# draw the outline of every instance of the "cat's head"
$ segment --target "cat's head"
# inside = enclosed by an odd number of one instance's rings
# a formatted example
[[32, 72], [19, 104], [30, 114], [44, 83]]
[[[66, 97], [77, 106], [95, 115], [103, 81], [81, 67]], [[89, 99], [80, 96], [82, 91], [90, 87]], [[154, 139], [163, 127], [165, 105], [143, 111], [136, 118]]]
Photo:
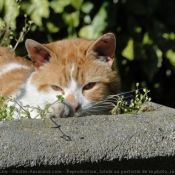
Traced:
[[[45, 94], [47, 99], [42, 99], [43, 104], [49, 103], [53, 103], [57, 95], [62, 95], [65, 99], [65, 103], [70, 107], [66, 107], [65, 112], [63, 108], [61, 114], [57, 111], [60, 110], [60, 106], [65, 106], [58, 103], [53, 105], [52, 115], [64, 117], [71, 115], [75, 113], [82, 113], [86, 114], [90, 113], [98, 113], [104, 110], [105, 106], [98, 106], [98, 102], [105, 101], [106, 98], [119, 92], [119, 85], [118, 78], [115, 71], [111, 68], [114, 60], [115, 48], [116, 44], [115, 40], [115, 36], [111, 33], [107, 33], [95, 41], [89, 41], [82, 39], [67, 39], [54, 42], [47, 44], [41, 44], [37, 42], [30, 39], [26, 40], [26, 47], [35, 68], [35, 72], [33, 73], [31, 81], [32, 85], [36, 87], [38, 93]], [[110, 110], [108, 107], [108, 111]]]

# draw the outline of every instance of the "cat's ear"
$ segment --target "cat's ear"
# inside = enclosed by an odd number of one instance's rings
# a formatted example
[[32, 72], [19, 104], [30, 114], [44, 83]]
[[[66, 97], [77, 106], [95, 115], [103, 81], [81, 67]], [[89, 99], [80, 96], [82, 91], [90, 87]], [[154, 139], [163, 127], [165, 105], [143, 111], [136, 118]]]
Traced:
[[114, 59], [116, 44], [116, 42], [115, 35], [111, 33], [107, 33], [105, 34], [94, 42], [90, 47], [87, 52], [87, 54], [93, 54], [95, 53], [96, 58], [104, 61], [110, 66], [112, 66]]
[[36, 67], [40, 67], [41, 66], [46, 62], [48, 62], [50, 57], [53, 55], [54, 55], [54, 53], [48, 49], [48, 48], [41, 44], [31, 39], [27, 39], [25, 43], [26, 48], [30, 57], [32, 61], [34, 66]]

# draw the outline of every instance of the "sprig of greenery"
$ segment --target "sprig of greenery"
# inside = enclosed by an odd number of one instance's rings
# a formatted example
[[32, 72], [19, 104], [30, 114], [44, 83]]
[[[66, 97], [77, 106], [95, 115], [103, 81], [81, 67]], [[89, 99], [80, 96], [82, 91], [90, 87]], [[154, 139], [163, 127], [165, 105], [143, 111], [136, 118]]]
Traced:
[[139, 83], [136, 83], [135, 97], [128, 103], [125, 99], [126, 98], [122, 95], [123, 96], [118, 96], [115, 107], [111, 110], [111, 114], [115, 114], [128, 113], [135, 113], [139, 110], [143, 103], [150, 101], [151, 101], [151, 99], [148, 95], [148, 93], [151, 91], [145, 88], [141, 90], [143, 91], [142, 94], [139, 88]]
[[27, 14], [24, 15], [25, 19], [25, 23], [23, 24], [25, 24], [23, 28], [22, 29], [22, 30], [19, 35], [18, 39], [16, 39], [16, 43], [14, 47], [13, 46], [13, 51], [15, 51], [19, 43], [23, 42], [25, 36], [30, 30], [33, 23], [33, 21], [29, 20], [28, 22], [27, 19]]
[[[0, 121], [3, 120], [14, 120], [13, 116], [16, 111], [17, 115], [18, 113], [19, 119], [31, 118], [30, 113], [34, 110], [38, 111], [37, 112], [37, 114], [35, 118], [39, 116], [40, 116], [42, 120], [45, 120], [50, 112], [49, 113], [49, 108], [54, 104], [58, 102], [62, 103], [63, 102], [65, 101], [64, 97], [63, 97], [60, 95], [57, 96], [57, 100], [55, 101], [51, 104], [46, 104], [44, 108], [42, 109], [40, 106], [34, 107], [28, 105], [26, 106], [21, 106], [16, 100], [16, 99], [9, 97], [11, 98], [3, 97], [0, 93]], [[10, 106], [6, 103], [11, 102], [12, 102], [16, 103], [19, 107], [18, 109], [17, 107], [10, 105]]]
[[38, 115], [36, 117], [39, 115], [41, 116], [42, 120], [44, 120], [48, 117], [47, 116], [50, 112], [49, 113], [49, 108], [54, 104], [58, 102], [63, 103], [65, 100], [63, 96], [59, 95], [56, 96], [57, 100], [51, 104], [46, 104], [44, 108], [45, 109], [41, 109], [38, 105], [37, 110]]
[[[16, 0], [16, 3], [11, 6], [13, 7], [11, 13], [9, 14], [9, 18], [7, 20], [3, 19], [0, 22], [0, 46], [7, 46], [11, 51], [15, 51], [19, 43], [23, 42], [24, 38], [24, 37], [30, 30], [33, 23], [33, 21], [29, 20], [28, 22], [27, 18], [27, 14], [24, 15], [25, 20], [24, 21], [24, 27], [22, 27], [22, 31], [20, 33], [18, 38], [14, 37], [15, 35], [14, 29], [13, 29], [12, 25], [13, 19], [12, 21], [13, 14], [15, 9], [19, 9], [20, 7], [21, 0]], [[16, 41], [14, 48], [11, 44], [11, 40], [12, 40], [15, 39]]]
[[14, 109], [16, 107], [12, 106], [9, 106], [7, 105], [8, 99], [4, 97], [0, 94], [0, 120], [12, 120], [13, 119]]

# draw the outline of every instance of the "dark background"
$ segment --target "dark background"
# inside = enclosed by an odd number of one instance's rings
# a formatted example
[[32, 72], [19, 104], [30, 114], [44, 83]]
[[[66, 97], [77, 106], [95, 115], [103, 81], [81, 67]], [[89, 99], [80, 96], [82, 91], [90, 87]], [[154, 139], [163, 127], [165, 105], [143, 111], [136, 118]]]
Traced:
[[[116, 66], [121, 82], [121, 91], [130, 91], [135, 89], [135, 85], [138, 81], [141, 87], [147, 87], [150, 91], [149, 96], [151, 97], [153, 102], [159, 103], [171, 107], [175, 107], [175, 37], [175, 0], [109, 0], [64, 0], [24, 0], [19, 3], [19, 8], [15, 1], [16, 0], [0, 0], [0, 27], [1, 41], [4, 35], [2, 28], [3, 24], [1, 21], [6, 21], [6, 30], [9, 17], [12, 13], [11, 28], [8, 37], [13, 36], [13, 38], [4, 44], [0, 45], [10, 44], [14, 47], [17, 41], [16, 40], [19, 36], [22, 29], [29, 20], [33, 21], [31, 29], [20, 42], [15, 50], [18, 55], [22, 56], [26, 56], [27, 54], [24, 44], [25, 39], [30, 38], [42, 43], [46, 43], [60, 39], [67, 38], [82, 37], [86, 39], [96, 39], [105, 33], [112, 32], [115, 34], [117, 43], [116, 52]], [[28, 15], [26, 20], [24, 14]], [[12, 8], [14, 10], [11, 14]]]

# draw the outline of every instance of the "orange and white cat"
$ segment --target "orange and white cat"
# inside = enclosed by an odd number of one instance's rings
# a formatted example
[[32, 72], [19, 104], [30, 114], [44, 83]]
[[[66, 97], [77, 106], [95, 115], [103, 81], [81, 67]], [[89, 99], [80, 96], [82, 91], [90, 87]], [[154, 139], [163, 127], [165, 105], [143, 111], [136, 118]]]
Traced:
[[[0, 94], [7, 97], [14, 96], [17, 102], [9, 102], [9, 105], [13, 105], [17, 108], [28, 105], [37, 108], [39, 105], [42, 110], [46, 104], [52, 104], [50, 107], [48, 116], [61, 117], [73, 116], [76, 113], [81, 114], [101, 112], [105, 107], [105, 105], [100, 108], [96, 111], [94, 107], [98, 102], [103, 101], [111, 95], [117, 94], [119, 91], [119, 84], [116, 72], [111, 68], [114, 60], [115, 48], [116, 44], [115, 37], [112, 33], [107, 33], [95, 41], [88, 41], [80, 38], [74, 39], [66, 39], [46, 44], [41, 44], [31, 39], [27, 39], [25, 45], [31, 59], [31, 62], [21, 57], [15, 56], [13, 53], [9, 52], [7, 48], [0, 47]], [[57, 102], [53, 104], [57, 99], [56, 95], [62, 95], [65, 99], [64, 103]], [[35, 109], [30, 114], [31, 118], [40, 118], [40, 117]], [[14, 114], [14, 118], [19, 118], [19, 113]]]

